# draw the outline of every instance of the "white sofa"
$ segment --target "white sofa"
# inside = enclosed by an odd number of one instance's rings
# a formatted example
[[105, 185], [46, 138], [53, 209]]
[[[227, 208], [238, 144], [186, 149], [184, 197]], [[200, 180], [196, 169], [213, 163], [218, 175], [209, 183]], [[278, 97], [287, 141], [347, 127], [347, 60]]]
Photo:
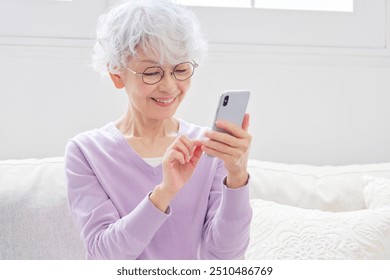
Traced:
[[[390, 163], [343, 166], [329, 166], [319, 167], [304, 165], [292, 165], [251, 160], [249, 166], [251, 177], [251, 202], [254, 214], [251, 230], [251, 243], [246, 255], [246, 259], [390, 259]], [[85, 259], [84, 247], [75, 229], [67, 206], [63, 158], [47, 158], [42, 159], [8, 160], [0, 161], [0, 259]]]

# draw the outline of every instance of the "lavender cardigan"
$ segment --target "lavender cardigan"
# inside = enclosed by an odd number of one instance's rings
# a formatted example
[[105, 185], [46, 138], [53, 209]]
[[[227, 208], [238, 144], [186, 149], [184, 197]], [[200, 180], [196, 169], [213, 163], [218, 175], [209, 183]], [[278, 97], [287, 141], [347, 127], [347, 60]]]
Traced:
[[[216, 158], [210, 158], [203, 155], [191, 179], [175, 197], [166, 213], [159, 211], [148, 199], [149, 194], [162, 179], [162, 166], [153, 167], [146, 163], [131, 147], [113, 123], [109, 123], [104, 127], [82, 133], [70, 140], [66, 148], [65, 163], [69, 206], [77, 227], [86, 246], [88, 259], [235, 259], [243, 255], [249, 243], [249, 230], [252, 212], [249, 202], [249, 190], [247, 185], [237, 189], [229, 189], [223, 183], [226, 172], [222, 162]], [[190, 138], [201, 138], [206, 129], [180, 120], [179, 135], [185, 134]]]

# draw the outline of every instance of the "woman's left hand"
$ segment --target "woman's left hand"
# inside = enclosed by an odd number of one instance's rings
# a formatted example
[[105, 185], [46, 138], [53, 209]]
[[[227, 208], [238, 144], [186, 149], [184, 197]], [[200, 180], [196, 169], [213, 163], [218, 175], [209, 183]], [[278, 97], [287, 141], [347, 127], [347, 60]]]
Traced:
[[247, 170], [247, 166], [249, 155], [249, 151], [251, 143], [252, 137], [248, 132], [249, 122], [249, 114], [245, 114], [243, 122], [241, 127], [229, 122], [223, 121], [217, 121], [216, 126], [228, 132], [230, 134], [213, 131], [209, 131], [204, 134], [209, 139], [203, 140], [203, 145], [202, 147], [205, 153], [219, 158], [224, 161], [224, 165], [228, 172], [226, 184], [228, 188], [236, 188], [244, 186], [247, 182], [249, 176]]

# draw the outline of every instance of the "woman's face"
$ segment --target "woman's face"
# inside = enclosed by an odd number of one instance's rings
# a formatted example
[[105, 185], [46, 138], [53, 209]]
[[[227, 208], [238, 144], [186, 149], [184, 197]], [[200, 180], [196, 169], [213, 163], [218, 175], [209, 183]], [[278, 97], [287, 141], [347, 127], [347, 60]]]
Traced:
[[124, 68], [121, 75], [120, 75], [128, 96], [133, 110], [147, 119], [160, 120], [172, 118], [190, 86], [191, 78], [187, 80], [183, 81], [176, 80], [171, 74], [172, 71], [175, 65], [158, 65], [158, 59], [139, 50], [139, 55], [136, 59], [134, 58], [129, 59], [127, 67], [139, 73], [143, 73], [146, 68], [155, 66], [159, 66], [165, 71], [162, 79], [156, 84], [150, 85], [143, 82], [142, 75], [136, 74]]

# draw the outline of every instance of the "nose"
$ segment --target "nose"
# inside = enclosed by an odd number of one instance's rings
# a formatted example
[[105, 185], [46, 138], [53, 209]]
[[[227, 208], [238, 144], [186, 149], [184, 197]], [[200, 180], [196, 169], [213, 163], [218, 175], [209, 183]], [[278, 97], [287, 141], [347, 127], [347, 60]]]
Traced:
[[174, 77], [172, 72], [169, 71], [168, 73], [167, 71], [161, 80], [158, 84], [158, 87], [159, 91], [169, 93], [171, 93], [175, 91], [177, 87], [177, 81]]

